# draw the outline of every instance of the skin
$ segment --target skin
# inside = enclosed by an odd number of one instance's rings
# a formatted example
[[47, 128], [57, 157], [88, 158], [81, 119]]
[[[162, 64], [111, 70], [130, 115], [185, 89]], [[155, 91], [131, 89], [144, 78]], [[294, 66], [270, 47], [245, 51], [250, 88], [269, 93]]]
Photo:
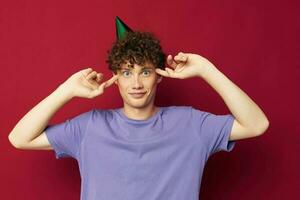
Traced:
[[[128, 67], [128, 64], [122, 64], [121, 69], [117, 71], [118, 78], [115, 82], [119, 89], [120, 94], [123, 100], [123, 107], [122, 112], [128, 117], [132, 119], [139, 120], [143, 120], [147, 119], [153, 115], [157, 112], [159, 108], [155, 106], [154, 102], [157, 88], [157, 84], [161, 82], [162, 78], [161, 76], [157, 74], [155, 70], [155, 66], [148, 62], [142, 66], [134, 63], [133, 68]], [[145, 95], [141, 98], [135, 98], [130, 94], [135, 92], [145, 92]]]
[[170, 54], [167, 58], [167, 63], [170, 68], [166, 68], [166, 70], [156, 69], [157, 73], [163, 76], [171, 78], [183, 79], [197, 77], [205, 81], [220, 95], [230, 111], [235, 118], [229, 140], [236, 140], [254, 137], [262, 135], [267, 129], [269, 125], [269, 121], [263, 112], [255, 102], [243, 91], [221, 72], [217, 68], [217, 67], [204, 57], [196, 54], [179, 52], [174, 58]]
[[[70, 77], [67, 81], [24, 116], [9, 135], [8, 139], [16, 148], [25, 149], [52, 149], [44, 131], [40, 134], [41, 130], [44, 130], [48, 122], [57, 110], [74, 97], [77, 96], [88, 98], [93, 98], [103, 93], [105, 88], [109, 87], [114, 83], [118, 85], [119, 90], [124, 103], [123, 112], [128, 118], [139, 120], [143, 120], [147, 119], [156, 113], [158, 109], [154, 104], [157, 86], [161, 81], [163, 77], [181, 79], [196, 77], [200, 78], [207, 82], [222, 98], [234, 117], [234, 121], [229, 140], [236, 140], [254, 137], [262, 135], [267, 129], [269, 125], [269, 121], [257, 104], [251, 98], [229, 79], [210, 62], [205, 58], [196, 54], [179, 52], [174, 58], [170, 54], [167, 58], [168, 67], [164, 70], [159, 69], [148, 63], [142, 66], [135, 64], [133, 69], [123, 69], [106, 81], [102, 82], [103, 75], [89, 68], [78, 72]], [[133, 92], [147, 92], [144, 96], [138, 99], [134, 98], [129, 94]], [[142, 67], [148, 67], [153, 69], [144, 69]], [[124, 64], [121, 68], [127, 68]]]
[[[174, 58], [170, 55], [168, 55], [167, 60], [168, 67], [163, 70], [155, 67], [151, 64], [147, 63], [142, 66], [135, 64], [133, 68], [125, 69], [128, 65], [124, 64], [120, 67], [123, 68], [115, 74], [111, 79], [118, 85], [119, 91], [124, 103], [123, 112], [128, 118], [139, 120], [143, 120], [147, 119], [156, 113], [158, 109], [154, 104], [155, 97], [156, 93], [157, 85], [161, 81], [163, 77], [179, 79], [185, 79], [195, 77], [201, 78], [209, 84], [222, 98], [234, 117], [235, 117], [229, 140], [236, 140], [254, 137], [262, 135], [267, 129], [269, 125], [269, 121], [263, 112], [255, 102], [243, 91], [221, 72], [217, 68], [217, 67], [204, 57], [196, 54], [179, 52]], [[141, 99], [134, 98], [129, 94], [133, 92], [147, 92]], [[142, 69], [145, 67], [150, 68], [151, 69]], [[96, 78], [100, 81], [99, 77]], [[96, 71], [94, 75], [96, 77]]]
[[[167, 60], [168, 67], [163, 70], [158, 68], [154, 69], [156, 73], [152, 73], [145, 76], [142, 67], [149, 67], [154, 68], [154, 66], [148, 63], [142, 66], [135, 64], [133, 69], [122, 70], [118, 72], [118, 79], [114, 82], [118, 85], [120, 93], [123, 99], [124, 105], [123, 112], [127, 117], [140, 120], [147, 119], [157, 112], [158, 108], [154, 104], [157, 85], [163, 77], [179, 79], [185, 79], [195, 77], [201, 78], [209, 84], [222, 98], [234, 117], [235, 117], [229, 140], [236, 140], [254, 137], [262, 135], [267, 129], [269, 125], [269, 121], [263, 112], [255, 102], [244, 92], [213, 65], [210, 61], [203, 57], [196, 54], [179, 52], [174, 58], [170, 55], [168, 55]], [[135, 99], [128, 93], [139, 92], [146, 92], [146, 95], [140, 99]], [[126, 64], [121, 67], [126, 69]]]

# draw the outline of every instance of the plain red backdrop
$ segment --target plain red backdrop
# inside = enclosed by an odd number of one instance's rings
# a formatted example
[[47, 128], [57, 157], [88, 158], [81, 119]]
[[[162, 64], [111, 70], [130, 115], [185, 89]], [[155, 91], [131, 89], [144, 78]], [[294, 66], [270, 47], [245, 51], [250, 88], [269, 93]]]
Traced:
[[[105, 80], [112, 76], [105, 62], [108, 50], [115, 39], [115, 16], [117, 15], [135, 30], [152, 31], [159, 37], [166, 53], [176, 55], [179, 51], [197, 53], [207, 58], [219, 69], [253, 99], [263, 110], [269, 119], [270, 126], [266, 133], [261, 137], [238, 141], [234, 150], [230, 153], [220, 152], [210, 158], [205, 169], [201, 189], [201, 199], [242, 199], [246, 200], [261, 199], [297, 199], [299, 195], [299, 153], [300, 148], [299, 137], [299, 90], [297, 86], [299, 78], [299, 9], [299, 3], [295, 1], [263, 1], [259, 0], [247, 1], [230, 0], [210, 1], [189, 0], [161, 1], [156, 0], [148, 1], [74, 1], [2, 0], [0, 7], [0, 44], [1, 128], [0, 181], [1, 199], [15, 200], [28, 199], [33, 200], [80, 199], [80, 175], [76, 161], [70, 158], [56, 160], [53, 151], [16, 150], [9, 142], [7, 136], [19, 120], [32, 108], [52, 92], [73, 73], [88, 66], [105, 74]], [[204, 81], [199, 78], [194, 78], [185, 80], [164, 78], [158, 88], [156, 103], [163, 106], [174, 105], [188, 105], [217, 114], [225, 114], [229, 111], [220, 96]], [[49, 123], [57, 123], [93, 108], [109, 108], [122, 106], [122, 100], [115, 84], [101, 96], [94, 99], [85, 99], [75, 98], [58, 111]]]

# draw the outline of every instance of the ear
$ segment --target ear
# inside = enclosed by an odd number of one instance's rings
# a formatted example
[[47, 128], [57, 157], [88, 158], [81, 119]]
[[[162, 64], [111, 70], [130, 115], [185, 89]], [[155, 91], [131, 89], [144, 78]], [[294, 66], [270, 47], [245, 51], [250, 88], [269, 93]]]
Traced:
[[[118, 85], [118, 78], [114, 83], [114, 84]], [[114, 72], [112, 74], [113, 76], [116, 75]]]
[[157, 83], [160, 83], [162, 80], [163, 76], [159, 75], [157, 81]]

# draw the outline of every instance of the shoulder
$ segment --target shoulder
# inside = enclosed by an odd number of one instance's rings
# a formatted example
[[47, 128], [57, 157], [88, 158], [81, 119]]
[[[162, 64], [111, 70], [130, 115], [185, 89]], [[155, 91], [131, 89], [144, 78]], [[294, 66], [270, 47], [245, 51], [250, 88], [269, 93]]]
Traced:
[[192, 117], [203, 117], [209, 115], [213, 114], [207, 111], [201, 110], [192, 106], [190, 106], [190, 113]]
[[188, 112], [191, 108], [191, 106], [166, 106], [168, 107], [163, 107], [166, 111], [171, 112]]
[[169, 112], [187, 114], [194, 114], [192, 113], [201, 114], [209, 113], [204, 111], [203, 111], [193, 107], [194, 106], [169, 106], [164, 108]]
[[67, 118], [66, 122], [69, 122], [67, 123], [72, 122], [70, 123], [77, 122], [85, 122], [89, 121], [91, 117], [93, 114], [94, 110], [92, 109], [85, 111]]
[[169, 106], [167, 107], [163, 107], [164, 111], [164, 115], [165, 114], [169, 116], [176, 116], [176, 118], [186, 118], [186, 119], [190, 117], [191, 113], [191, 111], [192, 107], [190, 106]]

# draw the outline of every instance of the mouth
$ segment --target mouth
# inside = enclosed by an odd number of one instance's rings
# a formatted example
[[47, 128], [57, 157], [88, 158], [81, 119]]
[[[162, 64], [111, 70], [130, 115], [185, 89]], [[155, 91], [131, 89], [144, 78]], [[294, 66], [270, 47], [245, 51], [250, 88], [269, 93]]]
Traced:
[[134, 98], [139, 98], [143, 97], [146, 93], [146, 92], [142, 93], [128, 93]]

